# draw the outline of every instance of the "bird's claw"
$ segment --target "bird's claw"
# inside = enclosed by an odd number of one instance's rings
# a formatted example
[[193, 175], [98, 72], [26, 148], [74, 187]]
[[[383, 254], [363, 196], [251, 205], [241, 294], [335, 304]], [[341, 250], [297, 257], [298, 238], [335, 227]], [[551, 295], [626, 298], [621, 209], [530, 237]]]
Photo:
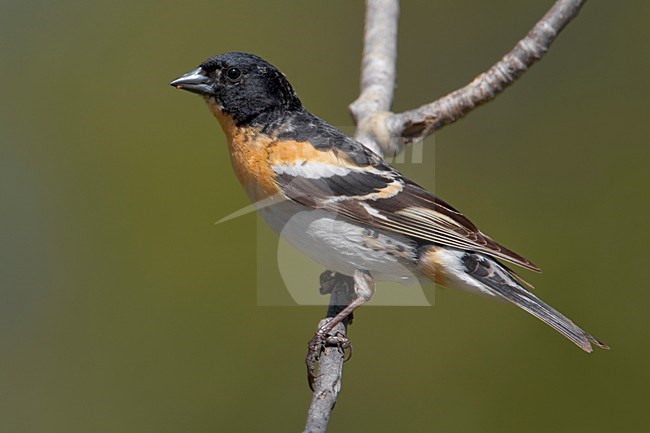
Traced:
[[344, 353], [344, 362], [348, 361], [352, 356], [352, 346], [348, 338], [340, 333], [333, 335], [326, 334], [320, 331], [317, 331], [309, 342], [308, 345], [308, 352], [305, 361], [307, 369], [308, 383], [311, 390], [314, 391], [314, 384], [316, 380], [316, 376], [315, 372], [316, 368], [316, 363], [319, 361], [321, 352], [323, 351], [325, 347], [337, 347]]

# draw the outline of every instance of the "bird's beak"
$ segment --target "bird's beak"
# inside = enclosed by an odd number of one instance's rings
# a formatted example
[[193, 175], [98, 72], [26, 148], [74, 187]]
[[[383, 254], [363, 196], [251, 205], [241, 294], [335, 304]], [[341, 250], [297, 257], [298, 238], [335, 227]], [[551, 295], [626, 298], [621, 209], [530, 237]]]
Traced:
[[170, 84], [171, 86], [199, 94], [209, 94], [213, 92], [213, 88], [210, 82], [210, 78], [206, 75], [204, 70], [200, 67], [189, 72], [174, 80]]

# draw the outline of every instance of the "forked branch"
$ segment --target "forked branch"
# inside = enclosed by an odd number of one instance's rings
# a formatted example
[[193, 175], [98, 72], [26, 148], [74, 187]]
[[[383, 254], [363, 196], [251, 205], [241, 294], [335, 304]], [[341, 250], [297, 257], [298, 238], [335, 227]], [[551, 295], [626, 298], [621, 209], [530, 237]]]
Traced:
[[[551, 8], [523, 39], [508, 53], [487, 71], [479, 75], [468, 85], [421, 107], [401, 113], [390, 113], [395, 83], [397, 46], [397, 24], [399, 13], [399, 0], [366, 0], [366, 9], [360, 97], [348, 107], [357, 126], [356, 139], [382, 156], [399, 154], [405, 144], [418, 141], [437, 130], [458, 120], [480, 105], [490, 101], [509, 86], [546, 53], [552, 43], [561, 31], [579, 12], [586, 0], [557, 0]], [[320, 355], [318, 376], [314, 384], [314, 391], [304, 432], [321, 433], [326, 431], [330, 415], [341, 387], [344, 355], [337, 347], [324, 349]], [[351, 299], [351, 277], [340, 276], [327, 280], [328, 273], [323, 273], [330, 287], [324, 287], [322, 276], [321, 287], [332, 292], [328, 317], [333, 317], [335, 311]], [[339, 325], [335, 332], [345, 333], [345, 326]]]
[[[542, 58], [561, 31], [579, 12], [587, 0], [557, 0], [546, 14], [542, 17], [522, 40], [486, 72], [482, 73], [467, 85], [421, 107], [400, 113], [387, 112], [385, 98], [379, 108], [358, 103], [378, 95], [392, 95], [394, 83], [385, 83], [386, 89], [383, 93], [375, 86], [363, 86], [367, 76], [374, 76], [378, 72], [362, 68], [362, 95], [351, 106], [358, 129], [357, 138], [371, 149], [381, 149], [383, 155], [394, 155], [400, 152], [404, 145], [419, 141], [435, 131], [460, 119], [478, 106], [490, 101], [512, 84], [537, 61]], [[386, 34], [383, 41], [373, 38], [372, 43], [393, 46], [392, 35]], [[368, 12], [373, 11], [386, 15], [370, 5], [383, 2], [367, 0]], [[366, 60], [364, 47], [364, 66], [378, 64]], [[393, 12], [393, 20], [397, 21], [397, 13]], [[383, 15], [382, 22], [389, 18]]]

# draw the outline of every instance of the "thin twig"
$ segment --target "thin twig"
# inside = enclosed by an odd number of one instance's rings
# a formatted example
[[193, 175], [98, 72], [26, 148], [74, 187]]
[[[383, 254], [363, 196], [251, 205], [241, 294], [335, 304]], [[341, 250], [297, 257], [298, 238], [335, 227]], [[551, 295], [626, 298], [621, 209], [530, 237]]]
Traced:
[[535, 25], [525, 37], [517, 43], [513, 49], [487, 71], [478, 76], [466, 86], [421, 107], [396, 114], [384, 115], [383, 122], [374, 122], [373, 126], [378, 130], [370, 133], [371, 137], [381, 137], [384, 141], [376, 141], [375, 146], [381, 147], [386, 155], [393, 155], [401, 151], [403, 145], [419, 141], [435, 131], [460, 119], [478, 106], [490, 101], [512, 84], [536, 62], [544, 56], [552, 43], [567, 24], [576, 17], [587, 0], [557, 0], [547, 13]]

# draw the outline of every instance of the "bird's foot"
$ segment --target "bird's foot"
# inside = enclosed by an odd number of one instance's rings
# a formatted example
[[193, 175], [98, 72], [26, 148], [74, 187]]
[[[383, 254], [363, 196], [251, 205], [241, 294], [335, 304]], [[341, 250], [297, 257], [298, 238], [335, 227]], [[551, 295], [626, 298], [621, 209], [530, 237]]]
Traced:
[[348, 338], [340, 333], [333, 335], [328, 334], [320, 330], [319, 329], [308, 343], [308, 350], [305, 362], [307, 369], [308, 383], [311, 390], [314, 391], [314, 385], [316, 378], [316, 363], [319, 361], [321, 352], [327, 347], [337, 347], [343, 354], [344, 358], [344, 362], [349, 360], [352, 355], [352, 346]]

